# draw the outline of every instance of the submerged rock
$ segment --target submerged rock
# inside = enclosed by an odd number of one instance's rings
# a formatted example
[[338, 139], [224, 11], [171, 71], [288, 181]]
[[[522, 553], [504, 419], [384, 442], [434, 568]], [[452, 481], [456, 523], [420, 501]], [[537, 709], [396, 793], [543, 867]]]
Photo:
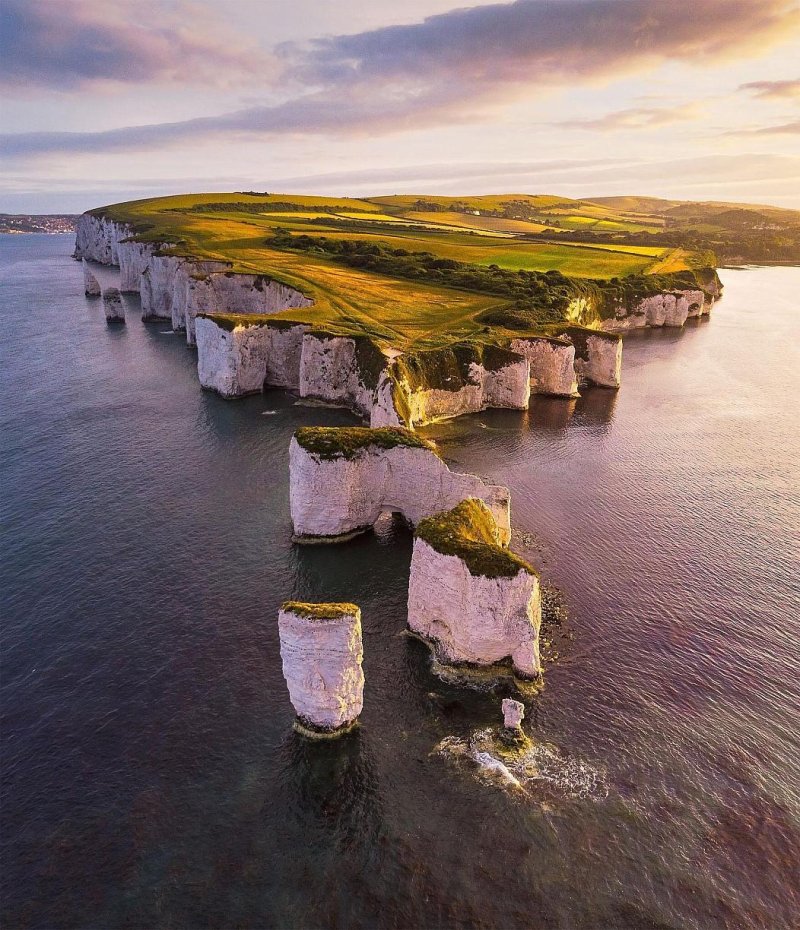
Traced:
[[362, 668], [363, 651], [360, 608], [350, 603], [318, 604], [290, 601], [283, 604], [279, 613], [279, 634], [284, 676], [288, 686], [291, 701], [298, 715], [300, 728], [318, 735], [331, 735], [347, 729], [354, 724], [362, 710], [364, 679]]
[[125, 307], [119, 289], [112, 287], [103, 291], [102, 296], [106, 320], [109, 323], [125, 323]]
[[101, 288], [97, 279], [89, 269], [87, 264], [83, 261], [83, 274], [85, 295], [95, 297], [101, 295]]

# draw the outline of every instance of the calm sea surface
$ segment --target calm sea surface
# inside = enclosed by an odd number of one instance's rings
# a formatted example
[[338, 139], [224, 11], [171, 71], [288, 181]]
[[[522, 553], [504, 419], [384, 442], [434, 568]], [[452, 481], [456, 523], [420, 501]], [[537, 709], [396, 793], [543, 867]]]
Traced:
[[[442, 740], [498, 723], [501, 692], [482, 692], [444, 683], [432, 674], [426, 648], [403, 633], [411, 537], [389, 521], [379, 532], [338, 547], [295, 547], [290, 542], [287, 453], [290, 435], [300, 424], [352, 424], [347, 412], [300, 406], [282, 391], [228, 403], [198, 389], [193, 352], [164, 324], [142, 325], [132, 299], [127, 328], [107, 329], [100, 302], [85, 300], [70, 237], [0, 236], [0, 378], [2, 382], [2, 925], [6, 928], [470, 928], [596, 930], [796, 928], [800, 917], [800, 581], [797, 379], [800, 268], [723, 271], [726, 293], [710, 321], [626, 338], [622, 391], [591, 391], [578, 401], [540, 400], [527, 413], [493, 412], [429, 428], [451, 464], [511, 486], [517, 544], [562, 591], [569, 618], [547, 634], [560, 657], [547, 667], [544, 691], [528, 708], [529, 732], [543, 746], [537, 774], [515, 792], [435, 750]], [[355, 601], [363, 607], [366, 687], [362, 727], [348, 738], [316, 744], [297, 735], [280, 665], [276, 619], [279, 602], [291, 598]]]

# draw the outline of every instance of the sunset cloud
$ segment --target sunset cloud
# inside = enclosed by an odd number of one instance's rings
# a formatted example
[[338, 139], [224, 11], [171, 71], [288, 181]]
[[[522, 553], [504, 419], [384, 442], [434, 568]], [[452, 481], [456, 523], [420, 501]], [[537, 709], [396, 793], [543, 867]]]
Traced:
[[[703, 63], [760, 48], [786, 37], [799, 21], [796, 4], [781, 0], [588, 0], [519, 0], [513, 3], [458, 9], [409, 24], [279, 46], [284, 85], [298, 88], [296, 98], [273, 105], [250, 107], [204, 118], [141, 125], [90, 133], [30, 132], [0, 137], [6, 155], [27, 156], [50, 152], [111, 152], [123, 149], [144, 149], [231, 134], [247, 136], [390, 133], [481, 118], [488, 109], [521, 99], [536, 99], [552, 87], [611, 78], [673, 62]], [[61, 22], [59, 10], [73, 10], [73, 4], [13, 1], [5, 5], [17, 23], [6, 41], [23, 43], [4, 66], [7, 80], [22, 80], [39, 66], [45, 70], [35, 80], [71, 83], [104, 79], [136, 81], [159, 76], [176, 81], [178, 71], [223, 70], [229, 47], [204, 34], [181, 32], [167, 20], [151, 47], [152, 34], [137, 26], [124, 36], [116, 19], [104, 21], [94, 0], [79, 0], [74, 6], [92, 23], [88, 33], [77, 28], [75, 15]], [[655, 126], [691, 116], [679, 112], [642, 108], [599, 117], [593, 129]], [[21, 25], [29, 9], [35, 28], [27, 40]], [[89, 66], [84, 63], [95, 47], [109, 51]], [[47, 63], [47, 41], [61, 34]], [[137, 22], [149, 19], [137, 12]], [[117, 11], [132, 7], [116, 4]]]
[[0, 85], [28, 92], [38, 89], [65, 91], [100, 85], [121, 85], [164, 82], [183, 84], [200, 80], [225, 86], [266, 69], [266, 60], [251, 43], [227, 29], [224, 23], [183, 0], [169, 4], [155, 0], [139, 0], [135, 4], [102, 0], [4, 0], [0, 8]]
[[629, 129], [653, 129], [684, 121], [697, 119], [702, 113], [702, 107], [694, 102], [670, 107], [651, 108], [647, 107], [630, 108], [612, 112], [596, 118], [576, 119], [561, 121], [557, 124], [563, 127], [608, 132]]
[[764, 81], [750, 82], [740, 85], [739, 90], [751, 91], [759, 98], [782, 100], [780, 99], [800, 99], [800, 79], [794, 80]]

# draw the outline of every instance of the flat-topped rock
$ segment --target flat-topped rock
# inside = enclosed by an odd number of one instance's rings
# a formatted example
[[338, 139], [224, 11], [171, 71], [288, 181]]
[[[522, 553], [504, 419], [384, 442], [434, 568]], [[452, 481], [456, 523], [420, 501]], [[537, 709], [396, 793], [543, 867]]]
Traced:
[[332, 735], [347, 729], [354, 724], [362, 710], [364, 679], [362, 668], [363, 651], [360, 608], [350, 603], [309, 603], [288, 601], [281, 606], [279, 614], [279, 634], [283, 669], [291, 700], [302, 728], [313, 733]]
[[500, 531], [490, 511], [482, 501], [470, 498], [451, 510], [422, 520], [416, 528], [410, 574], [408, 604], [408, 625], [431, 644], [437, 657], [443, 663], [488, 666], [510, 659], [514, 672], [522, 678], [536, 678], [540, 675], [539, 632], [541, 621], [541, 600], [538, 576], [531, 565], [501, 546]]

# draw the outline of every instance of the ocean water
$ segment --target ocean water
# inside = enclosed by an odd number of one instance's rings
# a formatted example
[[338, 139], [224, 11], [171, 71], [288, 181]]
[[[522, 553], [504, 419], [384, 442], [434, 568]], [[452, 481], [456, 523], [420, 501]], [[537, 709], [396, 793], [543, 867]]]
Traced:
[[[198, 389], [194, 354], [164, 324], [142, 325], [133, 298], [125, 329], [106, 328], [100, 302], [85, 299], [69, 236], [1, 236], [0, 241], [0, 378], [2, 382], [2, 927], [11, 928], [562, 928], [566, 930], [796, 929], [800, 915], [800, 580], [800, 485], [796, 402], [800, 268], [724, 270], [725, 296], [709, 321], [626, 338], [622, 390], [589, 390], [578, 402], [537, 399], [529, 412], [491, 412], [427, 428], [453, 466], [510, 485], [517, 545], [561, 592], [567, 618], [546, 630], [548, 662], [543, 692], [529, 704], [526, 725], [536, 745], [512, 781], [451, 748], [481, 743], [509, 689], [475, 690], [436, 677], [426, 647], [403, 633], [411, 535], [389, 519], [374, 533], [339, 547], [298, 547], [290, 544], [287, 449], [292, 430], [303, 424], [352, 424], [348, 412], [301, 406], [281, 391], [229, 403]], [[276, 621], [279, 602], [293, 598], [357, 601], [363, 609], [366, 687], [361, 728], [337, 741], [309, 742], [291, 730], [293, 714], [281, 673]]]

